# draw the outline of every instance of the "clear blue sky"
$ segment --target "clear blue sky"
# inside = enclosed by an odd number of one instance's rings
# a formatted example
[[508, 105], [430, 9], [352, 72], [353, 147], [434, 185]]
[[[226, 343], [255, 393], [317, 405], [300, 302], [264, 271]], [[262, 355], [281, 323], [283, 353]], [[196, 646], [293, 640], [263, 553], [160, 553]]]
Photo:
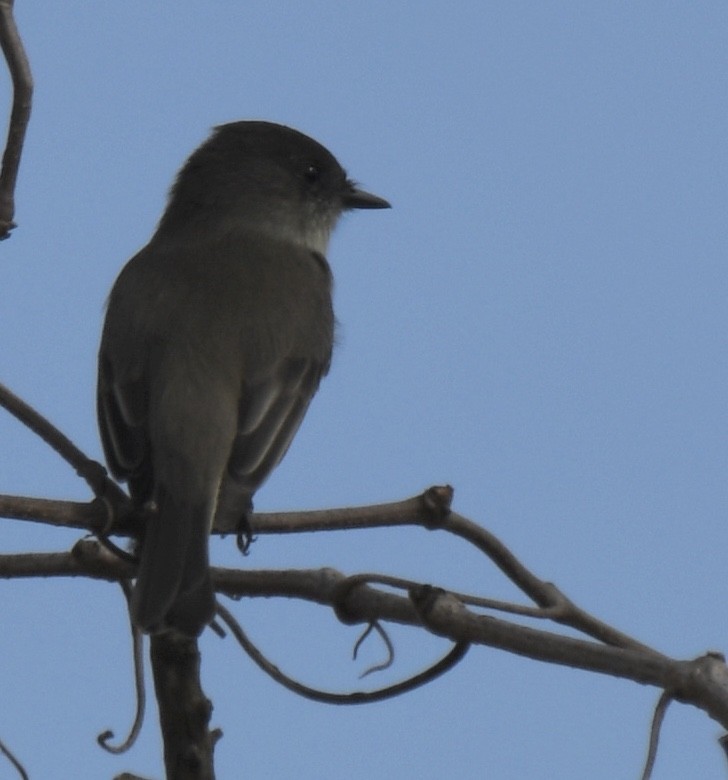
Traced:
[[[453, 483], [456, 509], [495, 531], [538, 575], [555, 582], [580, 605], [665, 653], [682, 658], [728, 648], [728, 412], [728, 227], [728, 7], [725, 3], [465, 2], [454, 3], [326, 2], [20, 3], [16, 10], [36, 77], [35, 107], [19, 183], [16, 233], [0, 247], [0, 379], [48, 416], [90, 455], [101, 457], [94, 412], [95, 359], [105, 297], [122, 264], [150, 237], [176, 169], [215, 123], [262, 117], [295, 126], [329, 146], [356, 180], [393, 202], [392, 211], [351, 214], [331, 244], [340, 332], [334, 364], [290, 453], [258, 497], [258, 509], [330, 507], [402, 499], [433, 483]], [[476, 648], [454, 672], [412, 695], [366, 708], [334, 708], [301, 700], [267, 680], [228, 640], [202, 638], [204, 683], [225, 736], [216, 748], [219, 778], [541, 778], [630, 780], [640, 774], [656, 690]], [[110, 777], [124, 769], [159, 778], [162, 762], [153, 705], [138, 746], [127, 757], [107, 757], [94, 743], [96, 734], [110, 727], [121, 737], [130, 722], [133, 703], [126, 619], [118, 587], [81, 581], [3, 582], [0, 603], [0, 735], [36, 778]], [[337, 566], [347, 572], [377, 570], [498, 597], [516, 595], [487, 561], [441, 535], [412, 530], [260, 539], [241, 562], [230, 539], [214, 544], [215, 561], [250, 567]], [[357, 673], [384, 654], [375, 640], [356, 664], [348, 658], [357, 633], [320, 608], [267, 601], [233, 606], [246, 627], [276, 663], [312, 684], [343, 690], [358, 687]], [[82, 481], [15, 422], [0, 412], [0, 492], [77, 499], [88, 496]], [[676, 704], [668, 712], [655, 778], [725, 778], [726, 763], [715, 742], [721, 730], [701, 712]], [[78, 535], [1, 520], [3, 551], [64, 550]], [[439, 641], [396, 628], [396, 677], [414, 671], [445, 650]], [[16, 775], [0, 760], [0, 780]]]

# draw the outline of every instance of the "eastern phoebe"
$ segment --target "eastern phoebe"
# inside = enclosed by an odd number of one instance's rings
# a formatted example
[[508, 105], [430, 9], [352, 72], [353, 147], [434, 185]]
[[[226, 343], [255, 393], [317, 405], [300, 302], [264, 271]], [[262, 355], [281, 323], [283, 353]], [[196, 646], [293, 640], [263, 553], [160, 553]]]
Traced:
[[330, 235], [340, 215], [346, 210], [389, 208], [387, 201], [358, 189], [329, 151], [312, 139], [288, 127], [254, 120], [220, 125], [183, 166], [171, 190], [168, 205], [150, 242], [123, 267], [110, 295], [99, 355], [98, 394], [99, 425], [108, 464], [115, 477], [128, 482], [133, 502], [149, 509], [131, 607], [135, 624], [146, 633], [173, 628], [192, 636], [198, 635], [214, 616], [215, 600], [209, 572], [208, 537], [215, 517], [240, 528], [252, 509], [252, 496], [284, 455], [330, 363], [334, 331], [331, 272], [325, 256]]

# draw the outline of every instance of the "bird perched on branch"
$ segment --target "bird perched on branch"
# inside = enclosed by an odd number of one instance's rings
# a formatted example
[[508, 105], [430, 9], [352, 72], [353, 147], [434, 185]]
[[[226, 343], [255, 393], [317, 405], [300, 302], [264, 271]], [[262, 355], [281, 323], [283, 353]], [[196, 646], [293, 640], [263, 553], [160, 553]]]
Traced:
[[209, 529], [216, 518], [231, 526], [244, 528], [257, 490], [284, 455], [330, 363], [334, 330], [331, 272], [325, 256], [330, 235], [343, 211], [388, 208], [388, 202], [356, 187], [330, 152], [312, 139], [290, 128], [265, 122], [246, 121], [220, 125], [183, 166], [171, 190], [168, 205], [150, 242], [125, 265], [111, 292], [100, 348], [98, 376], [98, 420], [107, 460], [113, 476], [128, 482], [133, 502], [148, 509], [131, 607], [135, 624], [146, 633], [172, 628], [196, 637], [210, 621], [216, 609], [208, 562]]

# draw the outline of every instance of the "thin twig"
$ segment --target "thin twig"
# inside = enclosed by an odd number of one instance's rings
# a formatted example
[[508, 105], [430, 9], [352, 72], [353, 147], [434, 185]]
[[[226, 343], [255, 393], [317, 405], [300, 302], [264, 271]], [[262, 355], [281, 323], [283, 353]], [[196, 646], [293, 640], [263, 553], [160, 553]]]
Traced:
[[96, 496], [106, 498], [122, 506], [129, 505], [129, 498], [114, 481], [109, 478], [103, 466], [85, 455], [78, 447], [46, 418], [20, 398], [0, 382], [0, 405], [9, 412], [44, 441], [68, 463], [73, 467], [77, 474], [85, 480]]
[[[100, 746], [109, 753], [118, 754], [126, 752], [135, 744], [142, 727], [146, 705], [146, 692], [144, 682], [144, 670], [142, 650], [143, 644], [142, 633], [134, 626], [129, 610], [130, 622], [130, 628], [132, 639], [135, 693], [137, 705], [134, 720], [127, 738], [118, 746], [108, 745], [108, 740], [112, 739], [114, 735], [113, 731], [108, 730], [98, 735], [97, 740]], [[128, 580], [122, 580], [120, 584], [128, 606], [131, 596], [131, 588]]]
[[0, 45], [6, 60], [13, 84], [13, 102], [5, 151], [3, 155], [0, 177], [0, 240], [9, 237], [11, 230], [16, 226], [13, 220], [15, 209], [14, 195], [23, 145], [31, 111], [33, 83], [30, 67], [13, 15], [13, 0], [0, 0]]
[[324, 703], [340, 705], [365, 704], [392, 698], [426, 684], [443, 674], [458, 663], [470, 648], [468, 642], [457, 642], [441, 660], [424, 671], [397, 684], [372, 691], [358, 691], [345, 694], [324, 691], [307, 686], [295, 680], [284, 673], [264, 656], [258, 648], [253, 644], [232, 614], [218, 601], [217, 612], [246, 653], [257, 666], [277, 682], [289, 690], [305, 698]]
[[[254, 534], [309, 532], [314, 531], [374, 528], [417, 525], [432, 530], [441, 530], [467, 541], [489, 557], [511, 581], [546, 612], [543, 616], [578, 630], [609, 645], [655, 654], [654, 650], [597, 619], [571, 602], [554, 584], [542, 580], [532, 572], [493, 534], [481, 526], [450, 510], [453, 492], [450, 486], [432, 486], [421, 495], [399, 502], [371, 506], [297, 513], [277, 513], [251, 516], [251, 527]], [[225, 529], [215, 528], [217, 532], [223, 533]]]
[[647, 758], [641, 780], [650, 780], [656, 759], [660, 732], [666, 711], [669, 705], [673, 699], [673, 695], [667, 691], [663, 691], [655, 708], [653, 719], [651, 727]]
[[17, 771], [22, 780], [29, 780], [29, 777], [26, 771], [22, 765], [10, 750], [6, 747], [2, 741], [0, 741], [0, 752], [6, 756], [6, 757]]
[[597, 619], [577, 606], [562, 593], [553, 583], [545, 582], [529, 571], [497, 537], [479, 525], [453, 512], [448, 518], [445, 530], [468, 541], [487, 555], [501, 570], [515, 584], [539, 605], [547, 609], [549, 618], [562, 625], [566, 625], [614, 647], [627, 648], [654, 655], [660, 655], [651, 648]]
[[370, 674], [386, 670], [394, 664], [395, 654], [394, 646], [387, 632], [381, 625], [379, 621], [372, 621], [356, 642], [353, 652], [353, 657], [356, 661], [358, 651], [367, 637], [374, 631], [378, 634], [384, 643], [387, 651], [387, 658], [383, 661], [368, 668], [359, 675], [359, 679], [362, 679]]

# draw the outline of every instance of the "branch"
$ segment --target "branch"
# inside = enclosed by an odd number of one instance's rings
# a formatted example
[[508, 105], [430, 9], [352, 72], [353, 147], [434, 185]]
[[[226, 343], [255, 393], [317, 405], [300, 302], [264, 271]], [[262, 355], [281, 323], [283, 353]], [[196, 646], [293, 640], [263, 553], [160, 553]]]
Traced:
[[[423, 627], [460, 645], [483, 644], [539, 660], [629, 679], [661, 688], [667, 696], [701, 708], [728, 730], [728, 669], [722, 656], [712, 653], [690, 662], [671, 659], [593, 617], [574, 604], [556, 586], [537, 577], [493, 534], [450, 509], [453, 493], [451, 486], [434, 486], [418, 496], [400, 502], [363, 507], [296, 513], [255, 514], [250, 520], [252, 534], [289, 533], [414, 525], [450, 533], [480, 549], [536, 606], [527, 606], [453, 593], [417, 583], [405, 583], [377, 575], [358, 575], [349, 579], [329, 568], [315, 572], [258, 572], [212, 569], [216, 589], [231, 596], [277, 596], [305, 599], [332, 607], [345, 623], [360, 621], [369, 625], [385, 620]], [[143, 517], [131, 509], [127, 496], [107, 476], [102, 466], [90, 460], [46, 420], [0, 385], [0, 403], [50, 443], [90, 483], [98, 498], [87, 505], [0, 495], [0, 516], [86, 529], [100, 535], [136, 536]], [[134, 561], [124, 560], [98, 543], [83, 539], [70, 554], [0, 556], [0, 577], [57, 576], [87, 576], [116, 581], [134, 577]], [[574, 638], [525, 626], [470, 609], [468, 605], [489, 611], [544, 620], [571, 627], [595, 641]], [[387, 580], [390, 586], [407, 588], [407, 598], [374, 588], [367, 583]], [[206, 721], [200, 749], [202, 757], [212, 750]], [[238, 529], [217, 524], [211, 532], [221, 534], [236, 533]], [[162, 650], [163, 640], [152, 642]], [[192, 655], [196, 645], [185, 650]]]
[[[349, 578], [330, 568], [315, 570], [254, 571], [212, 568], [213, 581], [217, 591], [233, 597], [273, 597], [298, 598], [331, 607], [338, 613], [344, 608], [348, 624], [354, 620], [364, 623], [384, 621], [425, 628], [452, 641], [491, 646], [533, 659], [615, 676], [658, 687], [668, 692], [676, 699], [704, 710], [728, 730], [728, 669], [722, 656], [710, 654], [691, 661], [674, 660], [655, 651], [615, 646], [570, 637], [509, 622], [493, 616], [475, 613], [450, 593], [430, 586], [413, 586], [406, 597], [358, 583], [352, 589]], [[71, 553], [0, 556], [0, 577], [61, 576], [85, 576], [109, 580], [128, 578], [133, 573], [129, 564], [117, 560], [94, 540], [81, 540]]]
[[[44, 441], [68, 463], [73, 467], [77, 474], [85, 480], [96, 496], [111, 502], [113, 508], [128, 509], [129, 499], [117, 484], [108, 477], [106, 470], [101, 464], [89, 458], [67, 437], [46, 418], [20, 398], [4, 385], [0, 383], [0, 405], [9, 412]], [[1, 9], [3, 0], [0, 0]], [[0, 175], [0, 187], [2, 182]]]
[[5, 151], [2, 160], [2, 169], [0, 173], [0, 240], [9, 237], [11, 230], [16, 226], [13, 220], [15, 209], [14, 194], [25, 135], [30, 116], [32, 99], [33, 83], [29, 63], [13, 15], [13, 0], [0, 0], [0, 45], [6, 60], [13, 84], [13, 102]]
[[23, 766], [9, 749], [0, 740], [0, 754], [5, 756], [21, 778], [21, 780], [29, 780], [28, 774]]
[[[245, 652], [258, 667], [277, 682], [296, 694], [314, 701], [330, 704], [342, 705], [365, 704], [385, 700], [411, 691], [427, 684], [451, 669], [463, 659], [469, 647], [468, 643], [456, 643], [445, 656], [432, 666], [408, 679], [393, 685], [373, 691], [358, 691], [347, 693], [337, 693], [311, 688], [288, 676], [266, 658], [252, 642], [232, 614], [223, 605], [218, 603], [216, 611]], [[390, 663], [380, 666], [376, 670], [388, 667]]]
[[171, 631], [166, 633], [152, 636], [150, 652], [164, 745], [164, 753], [166, 776], [175, 780], [214, 780], [213, 757], [214, 745], [221, 735], [220, 731], [210, 732], [208, 728], [212, 707], [201, 688], [199, 680], [200, 656], [196, 640]]

